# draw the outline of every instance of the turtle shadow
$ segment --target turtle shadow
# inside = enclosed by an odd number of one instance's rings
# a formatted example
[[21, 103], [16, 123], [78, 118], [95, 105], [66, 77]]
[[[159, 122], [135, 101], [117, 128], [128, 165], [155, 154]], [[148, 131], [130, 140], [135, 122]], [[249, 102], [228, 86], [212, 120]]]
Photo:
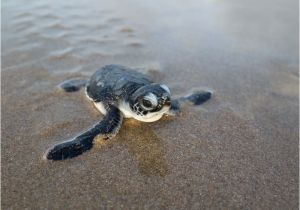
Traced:
[[169, 173], [166, 160], [162, 142], [152, 130], [151, 126], [143, 123], [135, 122], [132, 120], [126, 120], [123, 124], [118, 137], [118, 142], [122, 142], [128, 149], [130, 154], [134, 156], [137, 159], [139, 172], [144, 175], [151, 176], [159, 176], [164, 177]]

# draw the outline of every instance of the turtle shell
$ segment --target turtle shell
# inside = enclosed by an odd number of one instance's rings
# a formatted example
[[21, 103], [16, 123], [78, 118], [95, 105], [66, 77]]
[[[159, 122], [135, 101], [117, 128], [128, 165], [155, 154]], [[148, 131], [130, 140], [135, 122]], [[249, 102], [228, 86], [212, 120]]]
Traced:
[[112, 104], [120, 99], [128, 100], [130, 96], [134, 91], [143, 86], [153, 83], [147, 76], [134, 70], [127, 67], [122, 66], [118, 65], [107, 65], [98, 70], [92, 75], [90, 80], [88, 83], [86, 91], [89, 97], [96, 102], [107, 102]]

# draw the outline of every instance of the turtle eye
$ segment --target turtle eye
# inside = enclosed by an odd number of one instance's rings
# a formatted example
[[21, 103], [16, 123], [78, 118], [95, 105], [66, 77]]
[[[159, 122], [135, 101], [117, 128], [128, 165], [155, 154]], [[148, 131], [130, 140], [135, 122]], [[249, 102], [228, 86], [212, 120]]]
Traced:
[[152, 105], [151, 101], [147, 99], [143, 99], [142, 102], [143, 106], [146, 108], [152, 108], [153, 105]]
[[142, 100], [140, 102], [142, 106], [145, 110], [151, 110], [156, 107], [158, 103], [157, 98], [153, 93], [150, 93], [148, 94], [142, 98]]

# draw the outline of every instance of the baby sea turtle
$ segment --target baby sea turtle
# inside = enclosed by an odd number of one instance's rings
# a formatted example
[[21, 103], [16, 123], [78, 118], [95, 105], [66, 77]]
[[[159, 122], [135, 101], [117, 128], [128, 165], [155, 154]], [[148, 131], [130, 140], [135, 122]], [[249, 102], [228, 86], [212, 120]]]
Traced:
[[147, 122], [153, 122], [158, 120], [165, 114], [173, 115], [179, 112], [180, 106], [180, 102], [187, 101], [191, 102], [196, 105], [198, 105], [208, 100], [211, 96], [211, 92], [207, 91], [203, 91], [195, 93], [186, 97], [182, 97], [178, 99], [172, 100], [169, 88], [166, 85], [154, 83], [145, 75], [126, 67], [118, 65], [107, 65], [95, 72], [91, 77], [89, 81], [83, 80], [69, 80], [60, 84], [60, 88], [67, 92], [77, 91], [82, 87], [86, 87], [86, 95], [94, 104], [97, 109], [104, 115], [103, 119], [88, 130], [70, 140], [58, 144], [47, 150], [44, 157], [50, 160], [61, 160], [77, 156], [92, 148], [95, 136], [105, 139], [113, 138], [118, 132], [122, 124], [123, 118], [133, 118], [140, 121]]

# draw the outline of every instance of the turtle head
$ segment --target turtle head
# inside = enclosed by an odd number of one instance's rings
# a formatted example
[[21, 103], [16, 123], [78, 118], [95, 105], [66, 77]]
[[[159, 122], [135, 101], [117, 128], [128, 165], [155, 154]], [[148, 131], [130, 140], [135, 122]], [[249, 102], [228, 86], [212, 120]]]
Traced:
[[148, 122], [152, 122], [157, 120], [161, 118], [163, 114], [169, 111], [171, 104], [171, 99], [170, 92], [169, 88], [165, 85], [157, 84], [151, 84], [142, 87], [136, 90], [132, 95], [129, 101], [129, 104], [132, 112], [134, 112], [134, 118], [141, 121]]

